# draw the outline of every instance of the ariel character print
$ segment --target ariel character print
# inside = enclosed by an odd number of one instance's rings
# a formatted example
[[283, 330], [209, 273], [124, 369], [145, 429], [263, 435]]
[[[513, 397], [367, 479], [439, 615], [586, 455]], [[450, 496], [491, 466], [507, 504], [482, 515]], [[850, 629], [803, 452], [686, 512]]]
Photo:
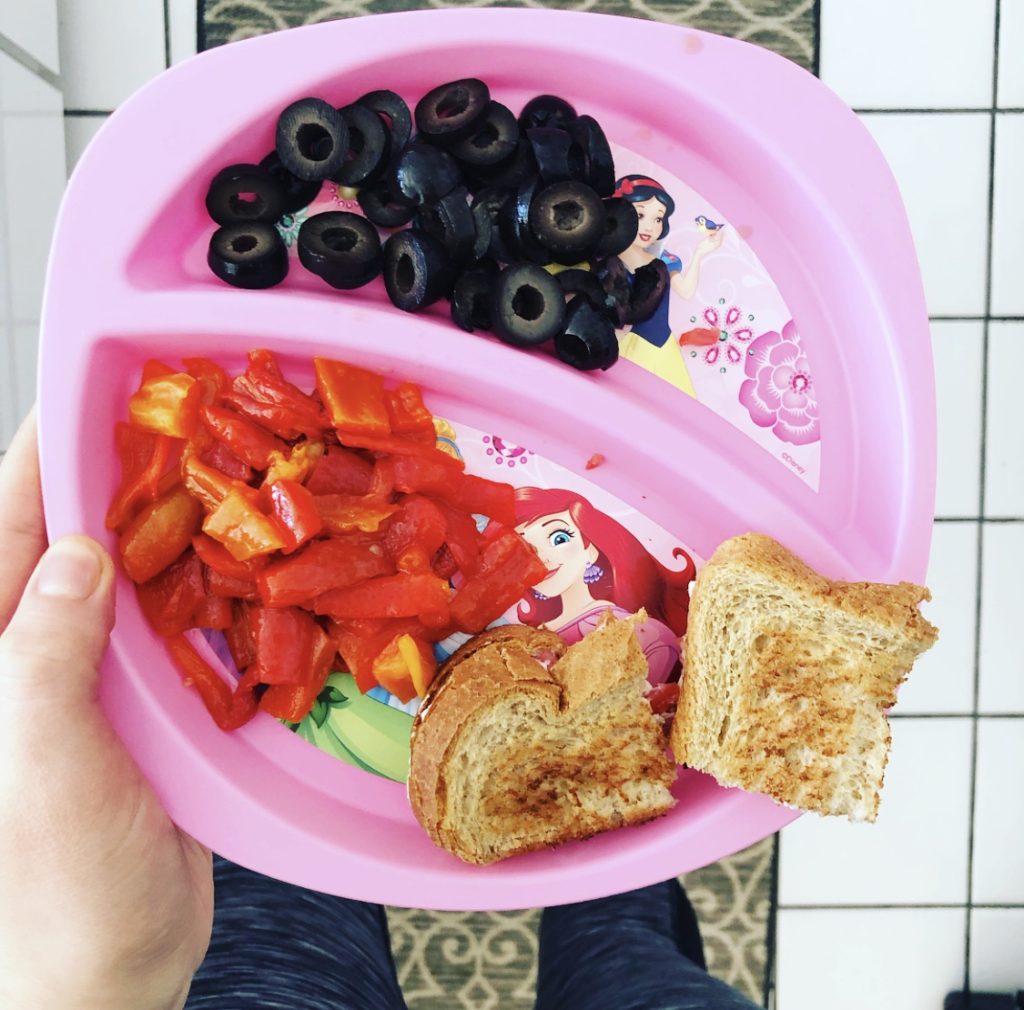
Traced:
[[653, 315], [646, 321], [620, 329], [620, 355], [657, 375], [691, 396], [696, 396], [678, 341], [672, 339], [669, 318], [670, 290], [683, 299], [691, 299], [696, 294], [702, 262], [722, 245], [725, 229], [720, 225], [712, 227], [698, 219], [698, 228], [705, 236], [697, 245], [690, 263], [684, 268], [680, 258], [662, 249], [662, 243], [669, 231], [669, 220], [675, 209], [674, 200], [657, 180], [641, 175], [628, 175], [618, 180], [614, 195], [630, 202], [638, 214], [638, 230], [633, 242], [619, 257], [630, 280], [637, 269], [657, 258], [664, 260], [670, 275], [670, 285]]
[[680, 571], [672, 571], [653, 558], [640, 541], [614, 519], [596, 509], [587, 499], [567, 489], [516, 488], [517, 532], [534, 547], [548, 568], [548, 576], [519, 604], [517, 617], [522, 623], [554, 631], [572, 645], [597, 627], [599, 619], [608, 610], [621, 619], [644, 607], [650, 618], [636, 630], [649, 664], [649, 679], [652, 684], [663, 683], [675, 674], [680, 660], [679, 638], [685, 633], [690, 584], [696, 574], [693, 561], [682, 548], [675, 548], [672, 555], [685, 565]]

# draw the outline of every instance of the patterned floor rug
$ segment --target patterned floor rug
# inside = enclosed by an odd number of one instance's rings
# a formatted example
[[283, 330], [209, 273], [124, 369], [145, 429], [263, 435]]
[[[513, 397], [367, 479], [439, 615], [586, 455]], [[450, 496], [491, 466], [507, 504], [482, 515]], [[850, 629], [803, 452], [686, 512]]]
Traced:
[[[344, 17], [418, 8], [507, 6], [550, 7], [621, 14], [695, 27], [761, 44], [814, 71], [817, 65], [817, 0], [503, 0], [198, 0], [198, 36], [201, 50], [272, 31]], [[441, 913], [389, 908], [393, 945], [403, 990], [411, 1010], [531, 1010], [536, 978], [538, 910], [509, 913]], [[699, 917], [710, 971], [760, 1003], [764, 998], [771, 943], [772, 893], [775, 853], [774, 839], [767, 839], [753, 847], [686, 876], [685, 885]]]

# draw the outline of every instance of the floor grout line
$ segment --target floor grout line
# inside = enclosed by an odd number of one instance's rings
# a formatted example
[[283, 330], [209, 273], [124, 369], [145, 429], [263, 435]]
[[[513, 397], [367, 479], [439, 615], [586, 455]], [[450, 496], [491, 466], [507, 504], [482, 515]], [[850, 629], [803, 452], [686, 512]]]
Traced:
[[0, 33], [0, 50], [35, 76], [40, 78], [55, 89], [62, 92], [63, 87], [60, 75], [51, 69], [25, 49], [4, 34]]
[[[980, 441], [978, 504], [979, 517], [986, 515], [986, 487], [989, 343], [992, 305], [994, 209], [995, 201], [995, 169], [1001, 12], [1001, 0], [996, 0], [994, 19], [989, 153], [989, 183], [987, 213], [987, 237], [985, 267], [985, 315], [982, 334], [982, 353]], [[979, 721], [975, 718], [972, 722], [968, 808], [968, 839], [966, 893], [967, 899], [964, 952], [964, 992], [971, 993], [971, 980], [973, 881], [973, 864], [975, 848], [975, 823], [977, 791]], [[972, 708], [978, 714], [980, 694], [985, 522], [980, 522], [977, 529], [975, 621], [973, 651], [974, 674]]]

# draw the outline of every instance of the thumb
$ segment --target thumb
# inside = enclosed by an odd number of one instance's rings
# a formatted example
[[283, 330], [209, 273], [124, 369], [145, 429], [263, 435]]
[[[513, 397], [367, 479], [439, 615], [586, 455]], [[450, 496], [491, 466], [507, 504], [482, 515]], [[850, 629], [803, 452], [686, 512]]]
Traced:
[[84, 536], [68, 536], [56, 542], [46, 551], [29, 580], [15, 613], [0, 639], [0, 704], [62, 699], [73, 702], [93, 699], [97, 686], [97, 668], [108, 643], [114, 615], [113, 565], [109, 556], [98, 543]]

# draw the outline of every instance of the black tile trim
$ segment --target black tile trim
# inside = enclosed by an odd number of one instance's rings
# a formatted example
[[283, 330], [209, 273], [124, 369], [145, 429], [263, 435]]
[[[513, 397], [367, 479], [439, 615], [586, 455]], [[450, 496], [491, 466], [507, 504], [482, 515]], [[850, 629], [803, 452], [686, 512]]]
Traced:
[[820, 77], [821, 52], [821, 16], [822, 0], [815, 0], [812, 14], [813, 32], [813, 57], [811, 70], [815, 76]]
[[[990, 107], [954, 107], [860, 107], [854, 108], [854, 112], [859, 115], [937, 115], [990, 115], [994, 110]], [[1007, 109], [1002, 111], [1013, 112], [1022, 110]]]
[[207, 43], [205, 27], [205, 0], [198, 0], [196, 7], [196, 42], [197, 52], [204, 52], [207, 48]]
[[953, 522], [962, 523], [972, 522], [986, 525], [1011, 524], [1018, 524], [1024, 522], [1024, 516], [935, 516], [933, 521], [937, 523], [949, 523]]
[[84, 117], [105, 117], [110, 115], [115, 110], [107, 109], [92, 109], [70, 108], [65, 108], [64, 113], [65, 117], [73, 116]]
[[169, 0], [163, 0], [164, 40], [165, 69], [171, 67], [171, 49]]
[[929, 316], [929, 321], [934, 322], [959, 321], [968, 322], [1024, 322], [1024, 316], [1020, 315], [951, 315], [933, 315]]
[[776, 833], [773, 840], [773, 850], [770, 885], [770, 908], [767, 922], [765, 971], [763, 985], [763, 1003], [766, 1007], [771, 1005], [771, 999], [775, 984], [776, 951], [777, 939], [777, 915], [779, 907], [778, 897], [779, 893], [780, 834]]

